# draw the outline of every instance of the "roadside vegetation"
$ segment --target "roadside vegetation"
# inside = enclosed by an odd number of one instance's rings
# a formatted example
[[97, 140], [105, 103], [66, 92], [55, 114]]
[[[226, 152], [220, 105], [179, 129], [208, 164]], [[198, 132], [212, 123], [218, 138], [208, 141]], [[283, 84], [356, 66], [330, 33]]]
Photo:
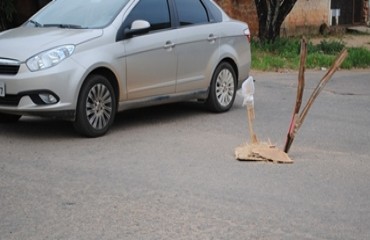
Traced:
[[[252, 69], [267, 71], [298, 70], [299, 66], [300, 48], [300, 38], [280, 38], [272, 42], [264, 42], [252, 41], [251, 48], [252, 46]], [[335, 60], [338, 54], [346, 47], [345, 43], [340, 40], [328, 40], [324, 39], [319, 44], [314, 44], [308, 40], [308, 48], [306, 64], [306, 69], [316, 69], [329, 68]], [[370, 68], [370, 50], [363, 47], [347, 47], [349, 53], [347, 58], [341, 66], [342, 69], [366, 68]]]

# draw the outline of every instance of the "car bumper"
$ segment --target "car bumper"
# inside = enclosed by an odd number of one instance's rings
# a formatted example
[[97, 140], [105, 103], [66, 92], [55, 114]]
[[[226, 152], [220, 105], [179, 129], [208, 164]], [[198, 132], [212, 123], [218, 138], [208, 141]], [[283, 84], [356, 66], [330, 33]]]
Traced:
[[[5, 86], [5, 96], [0, 97], [0, 112], [21, 115], [35, 115], [61, 118], [74, 119], [79, 87], [80, 85], [79, 79], [82, 79], [83, 69], [80, 67], [76, 67], [76, 63], [70, 58], [60, 64], [52, 68], [34, 72], [29, 71], [25, 64], [21, 64], [19, 71], [16, 75], [0, 75], [0, 83]], [[50, 97], [51, 101], [44, 101], [45, 97]]]

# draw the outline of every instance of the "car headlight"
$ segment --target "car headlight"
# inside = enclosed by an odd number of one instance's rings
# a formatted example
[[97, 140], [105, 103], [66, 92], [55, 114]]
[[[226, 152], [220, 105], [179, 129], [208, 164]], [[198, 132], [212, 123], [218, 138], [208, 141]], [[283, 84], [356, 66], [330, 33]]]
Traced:
[[76, 46], [72, 45], [65, 45], [53, 49], [42, 52], [34, 56], [27, 60], [26, 64], [30, 71], [37, 71], [49, 68], [54, 66], [58, 64], [65, 59], [71, 56]]

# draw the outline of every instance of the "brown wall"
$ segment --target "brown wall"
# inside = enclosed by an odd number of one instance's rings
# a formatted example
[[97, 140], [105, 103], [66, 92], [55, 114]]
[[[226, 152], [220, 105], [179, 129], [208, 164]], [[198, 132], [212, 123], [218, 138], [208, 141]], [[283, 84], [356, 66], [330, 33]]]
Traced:
[[16, 13], [13, 24], [16, 26], [20, 25], [26, 21], [27, 20], [41, 8], [51, 1], [52, 0], [14, 0], [14, 4], [17, 12]]
[[39, 8], [38, 1], [34, 0], [33, 1], [29, 0], [26, 1], [22, 0], [15, 0], [14, 3], [17, 10], [17, 14], [15, 15], [14, 22], [15, 25], [20, 25], [23, 23], [36, 12]]
[[255, 0], [215, 0], [224, 10], [230, 17], [240, 20], [244, 22], [247, 22], [251, 31], [253, 37], [258, 35], [258, 20], [256, 7], [254, 1]]
[[[320, 25], [323, 23], [328, 23], [329, 3], [330, 0], [298, 0], [291, 12], [287, 17], [282, 26], [281, 34], [285, 36], [308, 33], [318, 33]], [[225, 11], [229, 15], [234, 18], [248, 23], [253, 35], [258, 35], [258, 20], [256, 8], [254, 0], [215, 0]]]
[[[330, 12], [330, 5], [341, 1], [345, 2], [345, 6], [342, 7], [343, 14], [348, 7], [346, 7], [349, 3], [354, 1], [359, 2], [363, 2], [363, 10], [358, 16], [362, 23], [366, 23], [366, 17], [369, 13], [368, 7], [369, 5], [368, 0], [297, 0], [295, 6], [285, 20], [282, 26], [281, 33], [282, 36], [286, 36], [308, 34], [318, 34], [321, 25], [325, 23], [325, 24], [329, 25], [330, 21], [329, 17]], [[225, 11], [230, 16], [234, 18], [248, 23], [254, 36], [258, 35], [258, 19], [255, 4], [255, 0], [215, 0]]]
[[291, 36], [291, 35], [314, 34], [318, 34], [320, 26], [323, 24], [329, 25], [330, 0], [298, 0], [293, 8], [291, 12], [286, 18], [281, 28], [281, 35]]

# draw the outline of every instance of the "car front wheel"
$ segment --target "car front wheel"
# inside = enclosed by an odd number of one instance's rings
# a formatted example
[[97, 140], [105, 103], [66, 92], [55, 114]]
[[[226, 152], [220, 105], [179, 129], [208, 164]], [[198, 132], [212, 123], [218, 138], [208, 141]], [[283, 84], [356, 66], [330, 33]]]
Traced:
[[206, 104], [211, 111], [216, 112], [224, 112], [229, 110], [232, 106], [234, 102], [236, 93], [236, 76], [235, 72], [233, 68], [230, 64], [226, 62], [222, 62], [216, 69], [213, 75], [210, 87], [209, 95]]
[[76, 119], [74, 123], [74, 126], [77, 131], [83, 135], [89, 137], [98, 137], [104, 135], [108, 131], [114, 120], [116, 109], [116, 97], [112, 85], [105, 76], [99, 75], [90, 75], [88, 78], [82, 88], [79, 97], [76, 112]]

